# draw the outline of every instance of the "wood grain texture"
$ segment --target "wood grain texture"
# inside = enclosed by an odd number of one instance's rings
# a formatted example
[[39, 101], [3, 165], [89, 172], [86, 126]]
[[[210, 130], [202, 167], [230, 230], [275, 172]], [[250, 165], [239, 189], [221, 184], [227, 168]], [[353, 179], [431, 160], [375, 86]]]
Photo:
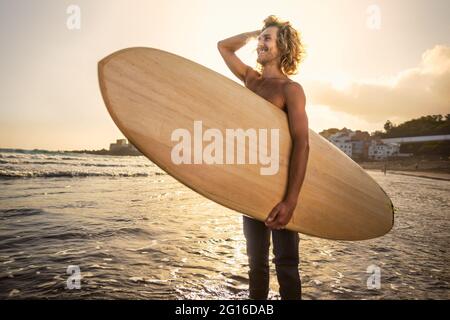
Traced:
[[[99, 82], [103, 98], [111, 117], [122, 132], [143, 154], [169, 174], [198, 193], [222, 205], [262, 221], [282, 198], [286, 190], [291, 142], [286, 114], [272, 104], [235, 82], [203, 66], [176, 55], [153, 48], [128, 48], [114, 53], [100, 61], [98, 67]], [[298, 204], [292, 219], [286, 228], [306, 234], [329, 239], [346, 240], [362, 240], [380, 236], [388, 232], [393, 226], [393, 207], [389, 198], [379, 185], [357, 164], [340, 150], [310, 129], [310, 153], [306, 176], [299, 197]], [[279, 162], [281, 166], [277, 175], [260, 175], [260, 165], [250, 164], [174, 164], [171, 159], [171, 151], [176, 142], [171, 141], [171, 135], [174, 129], [185, 128], [193, 134], [193, 122], [202, 120], [204, 129], [217, 128], [224, 133], [227, 128], [236, 129], [263, 128], [280, 130]]]

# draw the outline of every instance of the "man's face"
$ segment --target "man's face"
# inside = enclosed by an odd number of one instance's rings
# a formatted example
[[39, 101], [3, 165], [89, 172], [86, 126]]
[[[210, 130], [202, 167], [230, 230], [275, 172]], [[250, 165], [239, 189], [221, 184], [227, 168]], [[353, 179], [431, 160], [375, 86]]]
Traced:
[[257, 61], [259, 63], [263, 66], [272, 61], [277, 61], [279, 57], [279, 53], [276, 42], [277, 38], [278, 27], [272, 26], [267, 28], [258, 36], [258, 40], [257, 53], [258, 54]]

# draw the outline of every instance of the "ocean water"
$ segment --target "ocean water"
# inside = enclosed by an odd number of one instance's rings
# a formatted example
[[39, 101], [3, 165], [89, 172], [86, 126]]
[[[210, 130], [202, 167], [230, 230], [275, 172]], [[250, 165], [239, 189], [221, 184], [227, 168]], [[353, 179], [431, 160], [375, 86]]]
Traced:
[[[117, 157], [37, 151], [0, 150], [0, 299], [246, 299], [248, 295], [247, 259], [242, 228], [242, 216], [202, 197], [170, 177], [144, 157]], [[396, 209], [395, 226], [389, 234], [377, 239], [357, 242], [333, 241], [301, 235], [300, 252], [303, 299], [450, 299], [449, 245], [450, 241], [450, 181], [368, 171], [390, 196]], [[277, 282], [273, 264], [271, 264], [270, 299], [279, 299]], [[72, 266], [79, 269], [79, 284], [71, 274]]]

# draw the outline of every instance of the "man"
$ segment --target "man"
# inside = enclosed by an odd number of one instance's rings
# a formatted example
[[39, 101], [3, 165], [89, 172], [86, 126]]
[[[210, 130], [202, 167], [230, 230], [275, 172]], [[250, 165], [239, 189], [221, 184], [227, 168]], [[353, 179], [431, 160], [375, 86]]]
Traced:
[[[282, 201], [275, 205], [264, 223], [245, 216], [242, 221], [247, 244], [247, 251], [249, 262], [249, 287], [250, 299], [267, 299], [269, 288], [269, 249], [271, 232], [273, 239], [274, 260], [282, 299], [301, 299], [301, 283], [298, 269], [299, 261], [299, 234], [283, 228], [290, 221], [297, 203], [300, 190], [304, 180], [309, 152], [308, 120], [305, 108], [306, 97], [301, 85], [289, 79], [288, 75], [295, 74], [304, 53], [298, 32], [287, 22], [283, 22], [274, 16], [270, 16], [264, 20], [264, 27], [260, 30], [240, 34], [218, 42], [218, 49], [225, 62], [232, 72], [244, 83], [246, 87], [288, 113], [289, 127], [293, 143], [289, 167], [288, 186], [286, 193]], [[235, 52], [256, 36], [258, 41], [257, 52], [258, 71], [241, 62]]]

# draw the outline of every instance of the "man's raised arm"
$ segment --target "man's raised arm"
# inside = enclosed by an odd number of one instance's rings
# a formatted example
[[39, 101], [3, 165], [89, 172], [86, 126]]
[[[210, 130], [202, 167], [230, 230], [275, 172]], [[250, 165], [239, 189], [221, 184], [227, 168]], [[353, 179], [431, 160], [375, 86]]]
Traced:
[[217, 45], [219, 51], [225, 62], [234, 75], [236, 75], [241, 81], [245, 81], [246, 73], [250, 67], [242, 62], [237, 56], [235, 52], [246, 44], [252, 39], [257, 37], [260, 34], [261, 30], [255, 30], [257, 31], [243, 33], [223, 40], [219, 41]]

